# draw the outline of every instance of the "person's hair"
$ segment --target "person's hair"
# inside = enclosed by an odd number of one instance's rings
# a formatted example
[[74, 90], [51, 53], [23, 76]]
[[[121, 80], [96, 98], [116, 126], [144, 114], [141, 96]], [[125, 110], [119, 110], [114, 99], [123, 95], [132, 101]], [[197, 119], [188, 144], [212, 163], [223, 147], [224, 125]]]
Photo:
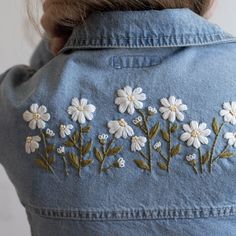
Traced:
[[[96, 11], [127, 11], [152, 10], [158, 10], [178, 8], [188, 8], [198, 14], [202, 16], [207, 12], [211, 4], [212, 0], [52, 0], [51, 3], [50, 10], [53, 16], [53, 20], [62, 26], [73, 27], [82, 22], [92, 13]], [[29, 2], [32, 0], [28, 0]]]

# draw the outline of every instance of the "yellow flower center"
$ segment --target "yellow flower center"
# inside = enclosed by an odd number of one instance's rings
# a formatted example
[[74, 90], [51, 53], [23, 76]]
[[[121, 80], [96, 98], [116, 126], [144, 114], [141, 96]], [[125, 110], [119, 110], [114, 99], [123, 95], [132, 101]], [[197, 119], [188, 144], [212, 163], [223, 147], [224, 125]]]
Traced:
[[177, 107], [175, 105], [171, 105], [170, 108], [170, 109], [172, 112], [176, 112], [177, 111]]
[[65, 125], [61, 125], [61, 127], [60, 127], [62, 131], [65, 131], [66, 130], [66, 126]]
[[27, 137], [27, 143], [31, 143], [33, 140], [33, 138], [31, 137]]
[[119, 121], [119, 125], [122, 127], [126, 127], [127, 125], [127, 124], [124, 119], [122, 119]]
[[135, 142], [139, 141], [138, 140], [138, 138], [139, 137], [136, 136], [132, 137], [132, 141]]
[[136, 98], [132, 95], [130, 96], [128, 96], [128, 100], [130, 101], [134, 101], [135, 99]]
[[33, 119], [36, 120], [40, 120], [41, 118], [40, 114], [38, 113], [34, 113], [33, 115]]
[[85, 110], [84, 109], [83, 106], [79, 106], [78, 105], [77, 110], [81, 112]]
[[191, 136], [195, 138], [199, 136], [200, 134], [200, 132], [195, 130], [193, 132], [192, 130]]

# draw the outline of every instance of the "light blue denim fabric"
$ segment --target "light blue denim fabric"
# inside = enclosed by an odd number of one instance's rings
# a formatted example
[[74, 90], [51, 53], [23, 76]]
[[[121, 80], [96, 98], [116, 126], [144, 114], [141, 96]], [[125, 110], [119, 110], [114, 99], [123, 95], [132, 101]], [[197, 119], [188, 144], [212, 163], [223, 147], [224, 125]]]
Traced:
[[[236, 235], [236, 160], [234, 142], [236, 107], [234, 101], [236, 101], [236, 38], [187, 9], [176, 10], [96, 13], [91, 15], [84, 24], [75, 28], [71, 37], [58, 56], [54, 57], [47, 50], [46, 42], [42, 42], [31, 60], [31, 66], [15, 66], [0, 76], [0, 160], [16, 189], [22, 203], [26, 209], [33, 236], [79, 236], [103, 236], [150, 235], [185, 236], [189, 235], [228, 236]], [[83, 145], [93, 140], [92, 147], [87, 144], [87, 153], [83, 160], [93, 160], [84, 163], [79, 177], [78, 165], [82, 166], [82, 162], [73, 162], [69, 153], [73, 152], [80, 157], [80, 152], [70, 147], [65, 147], [65, 158], [57, 153], [56, 149], [64, 144], [69, 137], [61, 138], [59, 128], [61, 124], [72, 124], [74, 128], [70, 138], [80, 126], [78, 122], [73, 122], [67, 111], [73, 97], [88, 99], [88, 103], [96, 106], [93, 119], [82, 126], [92, 125], [91, 131], [83, 133]], [[50, 154], [56, 158], [47, 160], [53, 162], [50, 169], [46, 161], [46, 169], [35, 162], [39, 158], [35, 152], [27, 154], [25, 148], [26, 137], [40, 134], [38, 129], [31, 130], [22, 115], [34, 103], [46, 106], [51, 116], [43, 132], [49, 127], [56, 134], [52, 138], [55, 148]], [[123, 118], [133, 130], [136, 136], [143, 136], [141, 144], [145, 143], [141, 151], [132, 152], [131, 147], [131, 137], [115, 139], [109, 157], [105, 160], [103, 168], [111, 168], [100, 173], [102, 148], [97, 137], [105, 132], [111, 138], [107, 125], [109, 121], [118, 120]], [[143, 109], [136, 109], [133, 115], [119, 112], [119, 106], [114, 103], [124, 102], [123, 106], [134, 103], [137, 93], [118, 99], [117, 91], [127, 86], [133, 89], [141, 87], [146, 96]], [[181, 106], [180, 100], [169, 106], [167, 100], [159, 100], [175, 96], [188, 106]], [[141, 128], [138, 124], [142, 112], [149, 115]], [[42, 136], [38, 150], [46, 157]], [[192, 128], [187, 126], [192, 121], [203, 123], [198, 130], [193, 122]], [[188, 147], [187, 140], [195, 137], [195, 146]], [[66, 162], [69, 176], [65, 176]], [[199, 139], [201, 147], [196, 149]], [[173, 122], [165, 120], [171, 117]], [[141, 147], [140, 142], [135, 148]], [[120, 96], [125, 92], [119, 91]]]

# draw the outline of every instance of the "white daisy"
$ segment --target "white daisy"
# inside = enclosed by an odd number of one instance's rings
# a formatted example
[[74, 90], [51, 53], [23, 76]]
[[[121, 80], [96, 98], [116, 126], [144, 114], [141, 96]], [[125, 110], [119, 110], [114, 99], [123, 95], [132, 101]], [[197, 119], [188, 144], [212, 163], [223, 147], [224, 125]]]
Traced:
[[39, 107], [39, 105], [35, 103], [30, 106], [30, 111], [28, 111], [28, 110], [23, 113], [23, 119], [27, 122], [29, 122], [29, 127], [34, 130], [35, 129], [38, 127], [40, 129], [44, 129], [46, 125], [46, 123], [45, 122], [50, 120], [50, 115], [51, 114], [47, 113], [47, 108], [43, 105]]
[[119, 105], [119, 110], [122, 114], [123, 113], [127, 110], [130, 115], [132, 115], [135, 111], [135, 109], [142, 109], [143, 107], [143, 103], [142, 101], [146, 100], [146, 94], [144, 93], [142, 93], [142, 88], [139, 87], [133, 90], [132, 89], [130, 86], [127, 86], [123, 89], [119, 89], [118, 92], [118, 96], [115, 101], [115, 105]]
[[80, 100], [76, 97], [72, 99], [71, 106], [69, 106], [67, 111], [69, 115], [71, 115], [73, 121], [77, 121], [81, 124], [84, 124], [86, 121], [86, 119], [91, 121], [93, 118], [94, 117], [93, 114], [96, 110], [96, 108], [94, 105], [90, 104], [88, 104], [88, 100], [83, 98]]
[[149, 115], [153, 115], [157, 113], [157, 109], [155, 107], [149, 106], [148, 109], [148, 113]]
[[168, 120], [173, 123], [174, 122], [175, 122], [177, 118], [178, 120], [183, 121], [184, 119], [184, 115], [182, 112], [187, 110], [187, 106], [184, 104], [183, 104], [181, 99], [177, 99], [173, 96], [170, 96], [168, 99], [166, 98], [161, 99], [161, 104], [163, 105], [159, 110], [162, 114], [163, 119]]
[[55, 135], [54, 131], [48, 128], [46, 131], [46, 134], [50, 136], [50, 137], [54, 137]]
[[140, 151], [145, 145], [147, 141], [146, 137], [141, 136], [137, 137], [139, 136], [133, 136], [131, 142], [131, 149], [133, 152]]
[[119, 158], [117, 162], [119, 166], [119, 168], [124, 168], [125, 166], [125, 160], [123, 158]]
[[57, 148], [57, 153], [60, 154], [64, 154], [65, 152], [65, 147], [63, 146], [59, 146], [61, 147]]
[[37, 148], [38, 150], [39, 148], [39, 143], [41, 140], [42, 139], [38, 136], [30, 136], [26, 138], [25, 149], [26, 153], [30, 154], [31, 153], [35, 152]]
[[190, 154], [192, 155], [188, 155], [187, 154], [186, 159], [188, 162], [192, 162], [192, 161], [196, 160], [197, 156], [196, 158], [196, 154]]
[[228, 140], [228, 144], [231, 146], [234, 146], [236, 149], [236, 133], [228, 132], [226, 134], [225, 132], [224, 138]]
[[125, 140], [128, 136], [133, 136], [134, 134], [134, 132], [131, 126], [130, 127], [124, 119], [120, 119], [122, 120], [117, 120], [108, 122], [108, 125], [109, 131], [111, 134], [115, 134], [116, 139], [117, 138], [121, 138], [122, 136]]
[[106, 141], [108, 139], [108, 135], [106, 134], [100, 134], [102, 135], [98, 135], [98, 139], [101, 141]]
[[180, 138], [182, 141], [186, 141], [188, 146], [192, 146], [196, 148], [196, 149], [200, 148], [201, 144], [208, 144], [208, 139], [207, 137], [211, 134], [211, 130], [209, 129], [207, 129], [207, 125], [206, 123], [202, 123], [200, 124], [196, 121], [191, 121], [190, 125], [186, 124], [183, 125], [183, 130], [184, 128], [185, 133], [182, 134]]
[[60, 135], [62, 138], [66, 138], [65, 137], [70, 135], [71, 134], [71, 130], [74, 128], [73, 125], [69, 124], [70, 125], [60, 125]]
[[224, 121], [230, 123], [234, 125], [236, 124], [236, 103], [234, 100], [233, 102], [229, 103], [231, 102], [226, 102], [223, 104], [223, 108], [225, 108], [220, 111], [220, 115], [224, 117]]
[[139, 116], [133, 120], [133, 124], [136, 125], [137, 125], [141, 123], [142, 123], [143, 120], [141, 116]]
[[160, 147], [161, 149], [162, 143], [160, 141], [156, 143], [155, 143], [153, 147], [154, 147], [155, 150], [159, 149]]

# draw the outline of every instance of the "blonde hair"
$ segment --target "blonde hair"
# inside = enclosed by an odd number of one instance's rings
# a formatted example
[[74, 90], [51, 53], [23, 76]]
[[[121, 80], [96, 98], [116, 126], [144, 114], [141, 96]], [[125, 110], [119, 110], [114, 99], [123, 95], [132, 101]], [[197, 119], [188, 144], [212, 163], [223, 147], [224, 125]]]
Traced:
[[[158, 10], [178, 8], [188, 8], [202, 16], [207, 12], [211, 4], [212, 0], [51, 0], [50, 5], [50, 12], [52, 13], [53, 21], [57, 23], [58, 25], [68, 27], [73, 27], [79, 24], [85, 20], [90, 14], [96, 11], [114, 11], [118, 10], [122, 11], [143, 10], [148, 10], [153, 9]], [[27, 1], [32, 4], [31, 0]], [[29, 8], [28, 8], [31, 13], [30, 6]], [[47, 2], [44, 3], [46, 6]], [[43, 2], [43, 0], [40, 1]], [[32, 14], [29, 15], [32, 16]]]

